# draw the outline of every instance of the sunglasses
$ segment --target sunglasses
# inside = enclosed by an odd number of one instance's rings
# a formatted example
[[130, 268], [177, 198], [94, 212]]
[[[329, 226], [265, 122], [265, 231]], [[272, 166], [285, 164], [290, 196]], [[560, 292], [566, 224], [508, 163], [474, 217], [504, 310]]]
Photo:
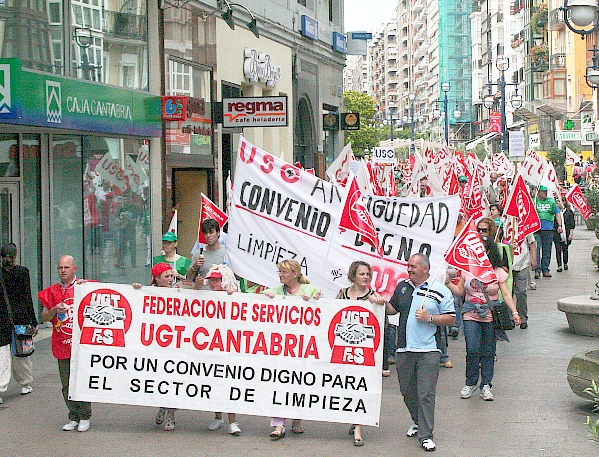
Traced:
[[487, 233], [489, 232], [489, 228], [477, 228], [478, 232], [481, 233]]

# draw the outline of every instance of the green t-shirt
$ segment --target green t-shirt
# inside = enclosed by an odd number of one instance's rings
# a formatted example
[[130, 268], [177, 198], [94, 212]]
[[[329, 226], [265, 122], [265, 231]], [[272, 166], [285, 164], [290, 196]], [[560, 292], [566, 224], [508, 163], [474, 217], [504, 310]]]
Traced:
[[539, 217], [539, 219], [553, 222], [555, 216], [556, 210], [556, 201], [552, 198], [547, 198], [544, 200], [536, 199], [535, 207]]
[[164, 259], [165, 255], [155, 256], [153, 259], [153, 265], [155, 265], [162, 262], [166, 263], [170, 265], [172, 269], [176, 270], [180, 275], [185, 276], [191, 265], [191, 260], [185, 257], [175, 254], [175, 262], [170, 262]]
[[[318, 288], [310, 284], [301, 284], [299, 291], [295, 294], [296, 296], [305, 295], [312, 297], [318, 292]], [[262, 293], [264, 294], [268, 292], [272, 292], [276, 295], [288, 295], [285, 290], [283, 283], [277, 286], [269, 289], [265, 289]]]

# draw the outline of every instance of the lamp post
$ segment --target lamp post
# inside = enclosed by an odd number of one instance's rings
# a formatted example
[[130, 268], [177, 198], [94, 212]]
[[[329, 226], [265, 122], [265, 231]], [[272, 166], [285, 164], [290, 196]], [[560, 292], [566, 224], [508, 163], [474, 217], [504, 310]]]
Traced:
[[[580, 34], [583, 40], [584, 36], [595, 32], [599, 26], [599, 6], [597, 0], [564, 0], [564, 6], [559, 8], [563, 11], [564, 21], [568, 28], [575, 33]], [[586, 29], [584, 28], [590, 26], [591, 27]]]
[[415, 148], [415, 95], [411, 92], [408, 97], [408, 98], [410, 102], [410, 107], [411, 129], [411, 145], [410, 149], [412, 153], [414, 152]]
[[[449, 124], [448, 107], [448, 103], [452, 101], [448, 99], [448, 93], [452, 85], [448, 82], [441, 83], [441, 89], [444, 93], [443, 100], [436, 100], [435, 103], [443, 103], [444, 107], [444, 136], [446, 145], [449, 146]], [[456, 99], [456, 107], [453, 113], [453, 117], [457, 120], [461, 118], [462, 113], [459, 109], [458, 101]], [[433, 111], [433, 117], [436, 119], [440, 118], [440, 111], [437, 106]]]
[[522, 105], [522, 95], [518, 94], [517, 83], [506, 83], [505, 74], [509, 67], [509, 59], [503, 55], [499, 55], [496, 60], [496, 67], [500, 72], [501, 74], [499, 83], [487, 83], [489, 94], [483, 101], [484, 106], [489, 109], [493, 108], [495, 102], [495, 98], [492, 94], [492, 86], [499, 86], [501, 99], [500, 101], [501, 123], [501, 149], [504, 154], [508, 150], [506, 138], [507, 125], [506, 120], [506, 94], [505, 92], [506, 86], [516, 86], [515, 92], [511, 98], [511, 104], [514, 109], [519, 109]]
[[[87, 27], [77, 27], [74, 31], [74, 38], [81, 51], [81, 65], [75, 68], [78, 69], [82, 69], [83, 73], [83, 79], [95, 81], [95, 70], [102, 67], [100, 66], [90, 64], [87, 49], [93, 44], [93, 37], [91, 29]], [[92, 70], [94, 71], [92, 76]]]
[[388, 108], [390, 119], [390, 138], [391, 142], [393, 142], [395, 138], [394, 137], [394, 117], [393, 119], [394, 103], [390, 100], [388, 104]]

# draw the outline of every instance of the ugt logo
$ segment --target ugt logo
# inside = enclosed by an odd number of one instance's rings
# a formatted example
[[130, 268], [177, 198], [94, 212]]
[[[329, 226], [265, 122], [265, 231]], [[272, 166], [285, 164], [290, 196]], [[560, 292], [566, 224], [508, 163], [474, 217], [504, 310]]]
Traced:
[[337, 312], [331, 321], [328, 332], [329, 343], [332, 349], [331, 363], [356, 365], [375, 366], [375, 355], [381, 339], [379, 322], [374, 314], [361, 306], [349, 306]]
[[81, 301], [79, 308], [78, 318], [81, 331], [81, 336], [80, 343], [84, 344], [125, 347], [125, 333], [128, 331], [131, 324], [131, 309], [129, 304], [125, 297], [118, 292], [110, 289], [99, 289], [85, 296]]

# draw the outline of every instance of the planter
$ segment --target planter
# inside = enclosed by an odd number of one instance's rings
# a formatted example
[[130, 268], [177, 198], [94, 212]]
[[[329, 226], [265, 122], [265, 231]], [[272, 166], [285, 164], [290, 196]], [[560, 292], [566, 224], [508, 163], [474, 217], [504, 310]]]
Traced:
[[596, 230], [599, 224], [599, 220], [596, 216], [592, 216], [585, 220], [585, 224], [588, 230]]
[[575, 394], [587, 400], [593, 400], [593, 398], [589, 393], [585, 393], [584, 390], [591, 387], [592, 381], [599, 382], [599, 350], [593, 350], [576, 354], [571, 360], [567, 369], [567, 379], [571, 389]]
[[595, 337], [599, 337], [599, 300], [593, 300], [587, 295], [575, 296], [563, 298], [557, 301], [557, 305], [558, 309], [566, 314], [567, 321], [571, 332], [581, 335]]

